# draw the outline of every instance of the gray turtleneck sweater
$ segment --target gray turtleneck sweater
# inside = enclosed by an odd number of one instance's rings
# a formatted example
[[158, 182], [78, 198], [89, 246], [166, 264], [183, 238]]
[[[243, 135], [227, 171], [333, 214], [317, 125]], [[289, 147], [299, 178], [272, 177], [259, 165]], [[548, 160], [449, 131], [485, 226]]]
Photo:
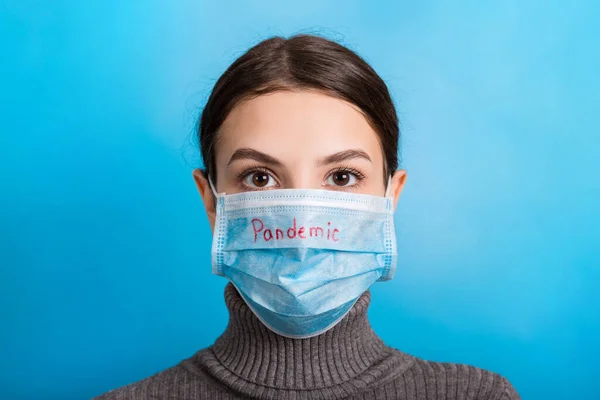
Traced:
[[230, 314], [229, 323], [224, 333], [209, 347], [184, 360], [177, 365], [143, 380], [101, 395], [96, 400], [155, 400], [238, 399], [348, 399], [467, 400], [515, 400], [520, 398], [509, 382], [498, 374], [466, 365], [424, 361], [385, 345], [372, 329], [366, 316], [371, 296], [369, 290], [362, 295], [348, 314], [333, 328], [321, 335], [307, 339], [291, 339], [275, 334], [263, 325], [245, 303], [230, 282], [225, 288], [225, 301]]

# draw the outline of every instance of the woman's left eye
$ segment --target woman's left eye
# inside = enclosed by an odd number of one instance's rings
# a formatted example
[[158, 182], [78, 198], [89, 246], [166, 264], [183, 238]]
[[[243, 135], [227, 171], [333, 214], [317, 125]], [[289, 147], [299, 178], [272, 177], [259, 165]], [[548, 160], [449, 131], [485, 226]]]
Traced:
[[356, 175], [348, 171], [335, 171], [329, 175], [326, 181], [328, 185], [341, 187], [350, 186], [354, 185], [357, 181]]

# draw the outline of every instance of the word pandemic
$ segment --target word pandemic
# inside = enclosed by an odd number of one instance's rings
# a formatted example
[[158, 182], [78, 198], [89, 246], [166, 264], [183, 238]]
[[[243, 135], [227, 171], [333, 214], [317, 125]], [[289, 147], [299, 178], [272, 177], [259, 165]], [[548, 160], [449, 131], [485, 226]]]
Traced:
[[253, 218], [251, 221], [254, 237], [254, 244], [261, 238], [266, 242], [273, 240], [282, 240], [299, 238], [300, 239], [305, 239], [315, 237], [321, 237], [336, 242], [341, 240], [335, 236], [340, 231], [337, 228], [331, 229], [331, 223], [327, 222], [327, 228], [319, 226], [313, 226], [307, 227], [303, 226], [297, 227], [296, 218], [293, 218], [293, 225], [286, 230], [285, 228], [265, 228], [263, 221], [258, 218]]

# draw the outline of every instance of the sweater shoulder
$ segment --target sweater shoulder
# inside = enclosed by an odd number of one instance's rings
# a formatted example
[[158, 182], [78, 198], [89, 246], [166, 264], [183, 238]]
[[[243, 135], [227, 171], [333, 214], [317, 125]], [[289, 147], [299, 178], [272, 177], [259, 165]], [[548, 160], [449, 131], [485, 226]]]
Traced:
[[165, 391], [171, 391], [175, 389], [180, 379], [184, 377], [187, 372], [180, 364], [178, 364], [141, 380], [109, 391], [91, 400], [124, 400], [161, 399]]
[[111, 390], [91, 400], [156, 400], [185, 398], [189, 399], [206, 398], [237, 399], [231, 392], [229, 388], [211, 378], [195, 361], [199, 355], [209, 352], [207, 348], [198, 352], [191, 357], [183, 360], [176, 365], [136, 382]]
[[420, 383], [426, 387], [430, 393], [436, 393], [436, 398], [473, 399], [508, 400], [520, 400], [520, 397], [510, 382], [500, 374], [466, 364], [462, 364], [430, 361], [416, 358], [414, 362], [403, 378], [404, 382], [414, 382], [416, 386]]

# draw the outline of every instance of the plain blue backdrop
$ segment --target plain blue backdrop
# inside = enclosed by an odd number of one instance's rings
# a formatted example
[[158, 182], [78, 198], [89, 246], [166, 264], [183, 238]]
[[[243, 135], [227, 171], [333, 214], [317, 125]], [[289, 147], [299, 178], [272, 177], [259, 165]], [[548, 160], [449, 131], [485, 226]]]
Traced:
[[525, 399], [600, 399], [600, 326], [598, 290], [600, 279], [600, 156], [600, 52], [599, 3], [595, 1], [340, 1], [308, 0], [292, 2], [260, 1], [2, 1], [0, 5], [0, 399], [85, 399], [158, 372], [212, 343], [225, 327], [228, 318], [223, 299], [224, 279], [210, 274], [210, 229], [191, 177], [191, 169], [201, 165], [193, 139], [194, 123], [212, 86], [227, 66], [249, 46], [270, 36], [309, 32], [332, 37], [364, 56], [388, 83], [398, 107], [403, 132], [403, 164], [409, 177], [396, 217], [400, 256], [395, 280], [374, 285], [370, 318], [376, 331], [390, 345], [426, 359], [467, 363], [496, 371], [507, 377]]

